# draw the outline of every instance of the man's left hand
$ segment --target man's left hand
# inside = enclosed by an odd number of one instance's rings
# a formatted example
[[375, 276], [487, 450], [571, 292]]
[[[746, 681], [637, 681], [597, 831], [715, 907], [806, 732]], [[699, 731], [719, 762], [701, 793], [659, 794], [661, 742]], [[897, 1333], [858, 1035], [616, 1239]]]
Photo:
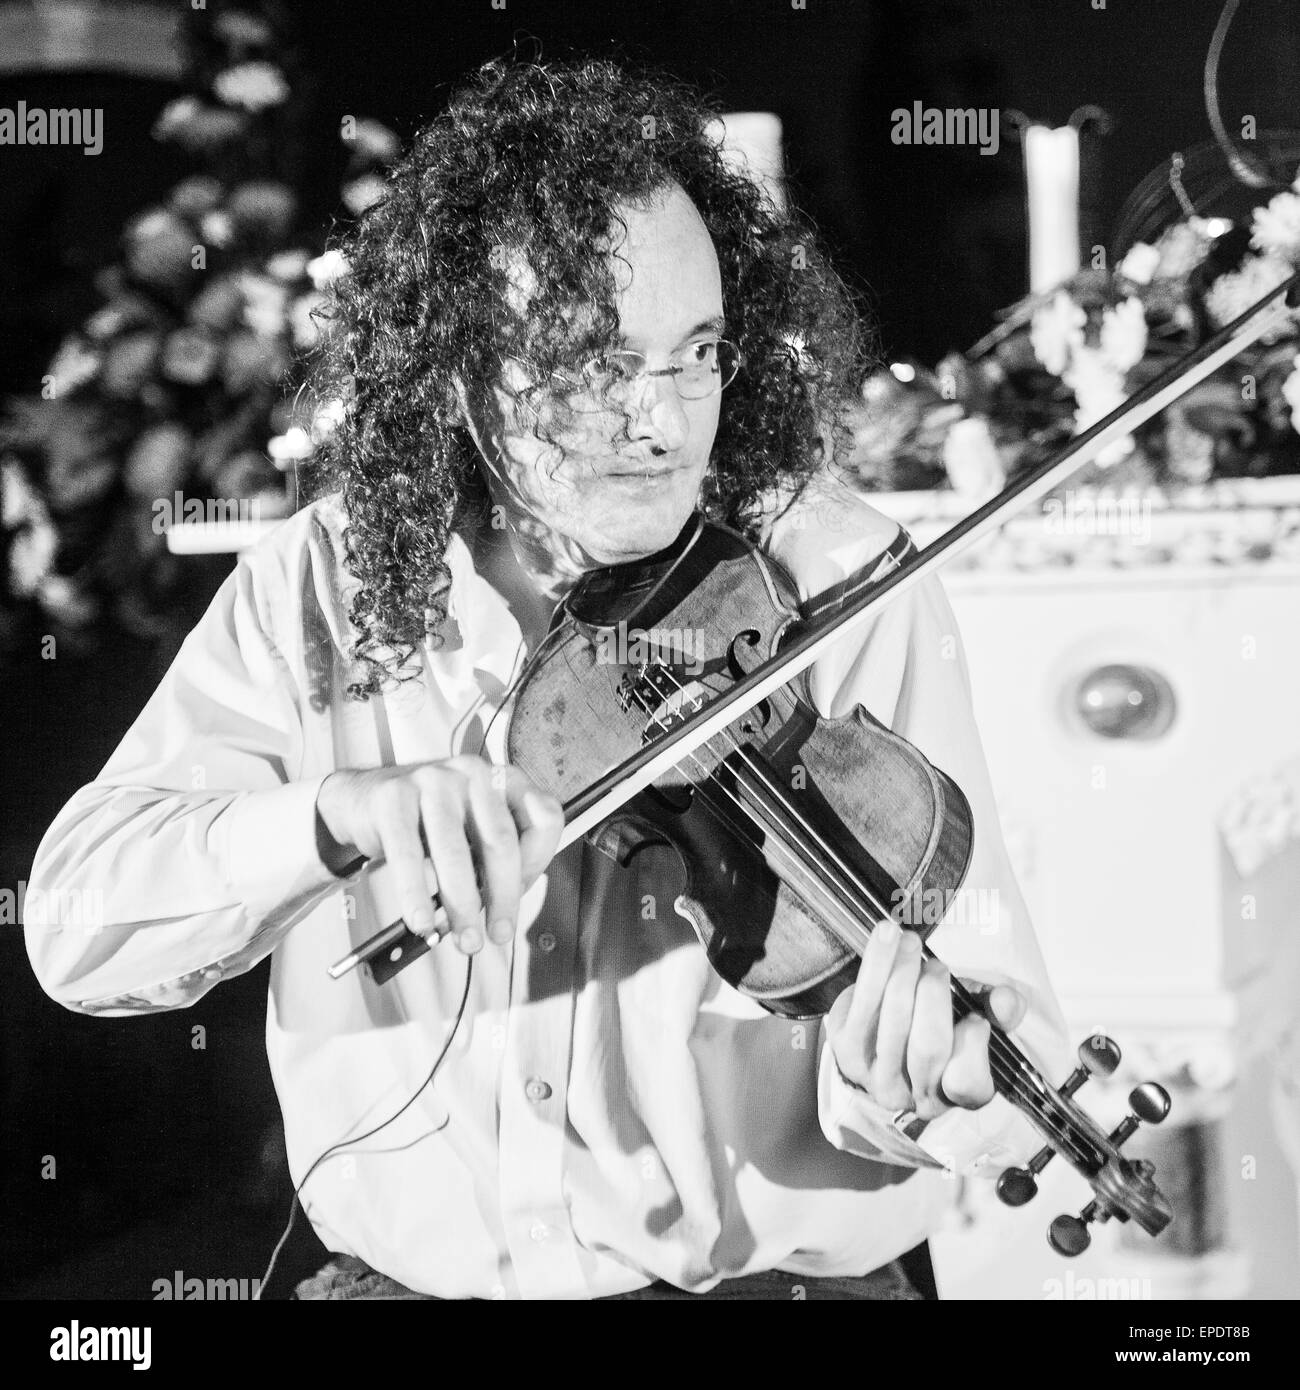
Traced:
[[989, 1058], [990, 1017], [1004, 1029], [1016, 1028], [1026, 1013], [1026, 1000], [1014, 989], [1002, 984], [980, 994], [987, 1016], [975, 1014], [954, 1021], [950, 972], [942, 962], [924, 955], [920, 937], [889, 920], [873, 929], [855, 984], [841, 993], [826, 1018], [828, 1040], [842, 1075], [888, 1110], [913, 1111], [922, 1119], [931, 1120], [953, 1107], [978, 1110], [993, 1098], [994, 1087]]

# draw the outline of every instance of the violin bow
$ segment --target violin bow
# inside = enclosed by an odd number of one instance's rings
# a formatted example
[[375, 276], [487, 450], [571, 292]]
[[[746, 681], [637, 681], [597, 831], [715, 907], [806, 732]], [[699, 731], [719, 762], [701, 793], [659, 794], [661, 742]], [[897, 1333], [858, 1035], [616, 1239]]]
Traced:
[[[819, 659], [836, 642], [865, 623], [877, 607], [895, 599], [952, 558], [978, 543], [1001, 525], [1008, 513], [1041, 498], [1115, 441], [1124, 438], [1243, 351], [1275, 326], [1268, 312], [1283, 296], [1289, 308], [1300, 306], [1299, 271], [1284, 280], [1198, 348], [1180, 358], [1113, 411], [1076, 436], [1054, 456], [1017, 479], [830, 618], [795, 637], [689, 719], [684, 720], [623, 762], [564, 805], [565, 825], [556, 852], [576, 842], [688, 756]], [[367, 965], [377, 983], [383, 983], [429, 949], [429, 943], [399, 919], [328, 968], [335, 980], [361, 965]]]

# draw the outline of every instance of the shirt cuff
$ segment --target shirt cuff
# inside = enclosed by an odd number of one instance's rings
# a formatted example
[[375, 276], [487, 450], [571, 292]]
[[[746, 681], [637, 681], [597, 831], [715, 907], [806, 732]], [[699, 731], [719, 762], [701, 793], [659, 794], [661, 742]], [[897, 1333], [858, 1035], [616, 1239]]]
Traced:
[[818, 1112], [823, 1133], [836, 1148], [879, 1162], [909, 1167], [940, 1169], [954, 1176], [983, 1176], [1020, 1163], [1043, 1142], [1019, 1112], [999, 1094], [977, 1110], [953, 1107], [929, 1122], [894, 1120], [898, 1112], [887, 1110], [841, 1074], [828, 1039], [824, 1039], [818, 1078]]
[[918, 1135], [923, 1122], [894, 1124], [895, 1111], [888, 1110], [844, 1076], [837, 1063], [824, 1029], [818, 1076], [818, 1114], [823, 1134], [837, 1149], [879, 1162], [911, 1168], [941, 1168], [945, 1166], [908, 1134]]
[[368, 862], [361, 856], [337, 874], [321, 859], [317, 840], [316, 803], [326, 773], [307, 781], [292, 782], [273, 789], [242, 793], [213, 827], [218, 838], [217, 851], [225, 878], [252, 919], [267, 921], [281, 918], [307, 896], [338, 886]]

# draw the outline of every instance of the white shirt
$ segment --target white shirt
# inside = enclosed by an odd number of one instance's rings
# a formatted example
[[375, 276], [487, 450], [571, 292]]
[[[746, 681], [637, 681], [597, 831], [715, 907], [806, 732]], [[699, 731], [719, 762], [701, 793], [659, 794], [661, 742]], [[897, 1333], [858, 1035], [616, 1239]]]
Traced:
[[[698, 1292], [725, 1278], [777, 1268], [811, 1276], [864, 1274], [931, 1234], [955, 1194], [954, 1172], [996, 1171], [1038, 1147], [1032, 1130], [1005, 1101], [940, 1116], [915, 1143], [894, 1130], [885, 1111], [839, 1078], [821, 1025], [774, 1018], [714, 975], [693, 932], [657, 891], [656, 850], [622, 868], [584, 843], [562, 853], [526, 898], [513, 946], [486, 945], [474, 961], [467, 1012], [436, 1078], [393, 1125], [324, 1161], [303, 1188], [302, 1203], [327, 1249], [353, 1254], [415, 1290], [445, 1297], [591, 1297], [627, 1291], [659, 1278]], [[376, 1127], [414, 1094], [446, 1041], [464, 988], [467, 959], [443, 943], [381, 988], [360, 971], [332, 982], [325, 968], [396, 917], [381, 865], [338, 878], [318, 859], [314, 800], [332, 769], [410, 763], [473, 752], [525, 654], [519, 627], [501, 596], [475, 571], [466, 544], [453, 537], [447, 645], [422, 652], [423, 678], [368, 702], [348, 701], [349, 597], [358, 582], [342, 569], [343, 510], [334, 496], [306, 507], [240, 560], [99, 777], [72, 796], [40, 843], [27, 896], [63, 905], [98, 891], [103, 920], [91, 923], [58, 909], [26, 927], [30, 959], [46, 992], [73, 1011], [111, 1015], [195, 1005], [216, 984], [272, 954], [266, 1042], [296, 1184], [322, 1151]], [[957, 780], [973, 808], [977, 835], [966, 890], [929, 942], [958, 975], [1019, 984], [1031, 1007], [1017, 1038], [1033, 1057], [1063, 1071], [1063, 1026], [1005, 850], [971, 708], [968, 675], [953, 616], [937, 578], [918, 584], [817, 664], [810, 689], [821, 713], [840, 716], [859, 702]], [[847, 491], [827, 484], [770, 525], [763, 546], [789, 569], [805, 598], [863, 569], [898, 529]], [[488, 753], [504, 760], [505, 715], [490, 727]]]

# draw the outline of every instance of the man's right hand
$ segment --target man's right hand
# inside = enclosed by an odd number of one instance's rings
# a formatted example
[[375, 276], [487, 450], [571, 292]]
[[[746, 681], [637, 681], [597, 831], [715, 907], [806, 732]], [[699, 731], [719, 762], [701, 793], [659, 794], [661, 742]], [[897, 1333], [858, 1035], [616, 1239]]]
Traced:
[[426, 856], [432, 863], [451, 932], [460, 950], [470, 955], [484, 945], [483, 924], [492, 940], [503, 944], [514, 935], [521, 896], [545, 869], [555, 853], [564, 824], [561, 804], [514, 767], [493, 765], [479, 757], [465, 756], [442, 761], [365, 770], [339, 770], [324, 778], [316, 801], [320, 826], [332, 841], [330, 858], [382, 857], [391, 869], [401, 916], [413, 932], [426, 937], [434, 933], [434, 908], [428, 892], [423, 864]]

